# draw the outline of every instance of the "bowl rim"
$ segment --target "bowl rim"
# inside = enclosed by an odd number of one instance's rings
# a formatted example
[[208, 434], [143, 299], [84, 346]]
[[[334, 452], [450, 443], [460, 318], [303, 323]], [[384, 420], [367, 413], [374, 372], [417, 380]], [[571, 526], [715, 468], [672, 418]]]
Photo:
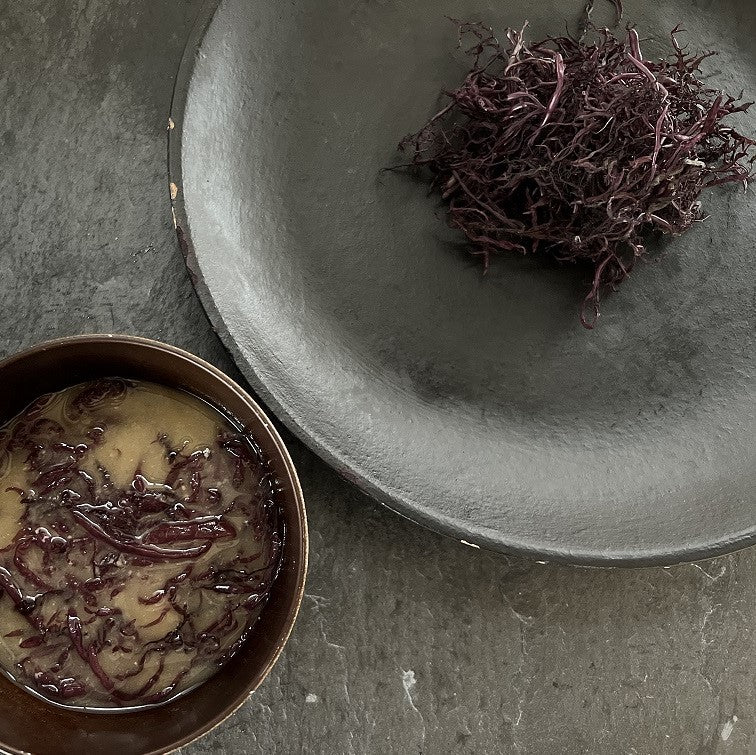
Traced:
[[[296, 567], [296, 584], [276, 646], [268, 661], [254, 676], [248, 686], [216, 715], [196, 729], [168, 746], [146, 751], [142, 755], [161, 755], [172, 752], [197, 740], [212, 731], [233, 715], [260, 686], [277, 662], [293, 630], [305, 593], [309, 556], [309, 536], [307, 516], [303, 490], [293, 461], [274, 423], [251, 394], [225, 373], [205, 360], [181, 348], [150, 338], [126, 334], [96, 333], [61, 337], [38, 343], [0, 360], [0, 378], [7, 367], [44, 352], [79, 344], [118, 343], [130, 348], [155, 350], [203, 371], [237, 395], [255, 416], [270, 439], [292, 482], [292, 495], [296, 509], [296, 518], [299, 522], [301, 542], [299, 552], [295, 555]], [[2, 749], [14, 755], [30, 754], [0, 742]], [[126, 713], [123, 721], [129, 721]]]

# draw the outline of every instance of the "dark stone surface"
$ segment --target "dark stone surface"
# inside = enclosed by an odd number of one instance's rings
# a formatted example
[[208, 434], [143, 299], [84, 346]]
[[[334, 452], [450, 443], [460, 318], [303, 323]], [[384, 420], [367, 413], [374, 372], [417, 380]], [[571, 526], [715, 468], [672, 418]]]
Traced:
[[[184, 752], [265, 753], [584, 753], [751, 753], [756, 751], [756, 552], [752, 550], [698, 565], [631, 571], [586, 570], [537, 564], [475, 551], [412, 526], [361, 496], [298, 443], [291, 442], [312, 517], [312, 569], [300, 619], [284, 655], [265, 684], [236, 716]], [[169, 218], [165, 158], [165, 129], [174, 72], [198, 2], [173, 0], [0, 0], [0, 195], [3, 209], [0, 225], [0, 353], [7, 354], [45, 338], [87, 331], [116, 330], [151, 336], [188, 348], [235, 375], [235, 370], [207, 322], [183, 266]]]

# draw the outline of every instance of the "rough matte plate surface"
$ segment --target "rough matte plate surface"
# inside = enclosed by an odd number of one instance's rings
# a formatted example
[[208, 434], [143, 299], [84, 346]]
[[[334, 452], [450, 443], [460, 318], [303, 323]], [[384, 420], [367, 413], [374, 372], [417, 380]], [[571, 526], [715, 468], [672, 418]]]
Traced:
[[[455, 49], [455, 31], [444, 15], [482, 19], [501, 29], [529, 18], [533, 38], [575, 27], [581, 1], [326, 0], [273, 3], [256, 0], [226, 0], [199, 25], [181, 71], [174, 108], [171, 159], [179, 237], [209, 316], [249, 379], [278, 414], [339, 470], [395, 510], [427, 526], [478, 545], [588, 563], [665, 563], [711, 555], [756, 542], [756, 282], [753, 245], [756, 217], [752, 191], [724, 190], [706, 197], [710, 220], [670, 244], [662, 260], [642, 267], [605, 306], [596, 331], [581, 328], [575, 309], [586, 281], [580, 273], [545, 269], [531, 260], [501, 258], [487, 277], [471, 262], [420, 185], [380, 169], [395, 162], [395, 143], [433, 113], [438, 90], [461, 79], [467, 61]], [[716, 86], [756, 93], [756, 9], [750, 0], [625, 0], [626, 19], [638, 25], [648, 53], [662, 50], [665, 33], [681, 21], [693, 45], [722, 51], [707, 70]], [[597, 21], [611, 21], [610, 4], [597, 6]]]

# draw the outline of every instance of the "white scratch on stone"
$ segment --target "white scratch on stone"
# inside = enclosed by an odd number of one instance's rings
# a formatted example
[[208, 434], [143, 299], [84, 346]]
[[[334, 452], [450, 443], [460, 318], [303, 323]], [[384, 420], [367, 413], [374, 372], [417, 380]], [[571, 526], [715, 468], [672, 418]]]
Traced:
[[322, 617], [319, 622], [319, 627], [321, 636], [323, 640], [327, 646], [338, 651], [344, 651], [345, 647], [341, 645], [331, 642], [328, 638], [325, 631], [324, 622]]
[[706, 631], [706, 627], [709, 620], [717, 608], [721, 607], [720, 604], [715, 604], [708, 608], [705, 613], [701, 625], [701, 639], [702, 647], [706, 647], [714, 642], [715, 639], [707, 640], [705, 635]]
[[522, 701], [518, 702], [517, 716], [513, 723], [516, 728], [520, 723], [523, 717]]
[[723, 564], [720, 569], [719, 573], [715, 575], [711, 574], [699, 565], [694, 563], [690, 566], [692, 566], [701, 572], [712, 582], [716, 582], [726, 574], [726, 566]]
[[305, 698], [305, 703], [308, 704], [314, 704], [318, 702], [318, 697], [316, 694], [312, 693], [308, 693]]
[[528, 627], [530, 627], [533, 623], [533, 617], [527, 616], [520, 613], [509, 603], [508, 607], [510, 611], [516, 618], [520, 623]]
[[415, 672], [411, 669], [406, 671], [402, 670], [402, 683], [406, 698], [412, 709], [419, 713], [417, 708], [414, 703], [412, 691], [416, 684]]
[[306, 593], [304, 598], [311, 600], [314, 606], [318, 610], [329, 605], [330, 601], [329, 599], [323, 596], [318, 595], [310, 593]]
[[520, 698], [517, 705], [517, 713], [515, 719], [508, 718], [511, 730], [512, 746], [517, 753], [521, 753], [523, 751], [522, 746], [518, 740], [518, 733], [517, 729], [522, 721], [524, 713], [523, 708], [523, 700]]
[[532, 626], [534, 620], [532, 616], [527, 616], [517, 611], [514, 606], [511, 600], [504, 590], [502, 589], [500, 593], [508, 608], [511, 613], [521, 625], [528, 627]]
[[411, 709], [416, 713], [419, 718], [421, 727], [420, 734], [421, 742], [420, 751], [423, 752], [426, 736], [426, 726], [424, 718], [422, 714], [415, 704], [412, 690], [413, 690], [417, 682], [413, 669], [406, 670], [400, 669], [402, 676], [402, 683], [404, 690], [406, 699]]
[[465, 540], [460, 540], [460, 543], [469, 547], [476, 549], [480, 549], [480, 546], [476, 544], [469, 542]]
[[728, 741], [731, 735], [738, 720], [738, 716], [733, 715], [731, 719], [726, 722], [722, 727], [720, 735], [722, 741]]
[[344, 651], [346, 647], [329, 641], [325, 629], [325, 620], [320, 610], [329, 603], [328, 599], [322, 596], [311, 594], [306, 594], [305, 597], [311, 600], [313, 604], [313, 608], [319, 628], [321, 636], [326, 645], [338, 651]]

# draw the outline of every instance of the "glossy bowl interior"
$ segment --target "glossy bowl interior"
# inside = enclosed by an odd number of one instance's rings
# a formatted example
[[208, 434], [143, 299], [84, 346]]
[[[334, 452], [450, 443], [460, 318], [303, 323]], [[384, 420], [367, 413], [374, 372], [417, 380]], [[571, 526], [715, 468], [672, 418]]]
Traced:
[[228, 665], [195, 691], [167, 705], [144, 712], [112, 714], [82, 714], [54, 707], [36, 699], [0, 676], [0, 748], [13, 753], [33, 753], [37, 755], [62, 755], [74, 752], [140, 755], [170, 751], [207, 732], [236, 710], [269, 673], [291, 631], [303, 595], [307, 564], [307, 525], [302, 493], [293, 464], [280, 438], [260, 407], [235, 383], [212, 366], [182, 350], [150, 340], [126, 336], [96, 335], [64, 339], [42, 344], [0, 363], [0, 423], [6, 421], [39, 395], [80, 382], [104, 376], [130, 377], [184, 389], [226, 409], [247, 427], [270, 458], [284, 489], [283, 502], [286, 533], [282, 569], [251, 639]]

